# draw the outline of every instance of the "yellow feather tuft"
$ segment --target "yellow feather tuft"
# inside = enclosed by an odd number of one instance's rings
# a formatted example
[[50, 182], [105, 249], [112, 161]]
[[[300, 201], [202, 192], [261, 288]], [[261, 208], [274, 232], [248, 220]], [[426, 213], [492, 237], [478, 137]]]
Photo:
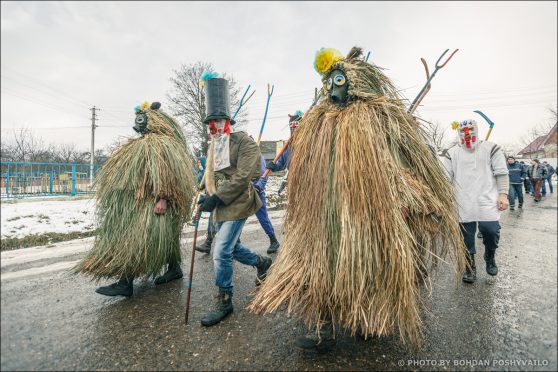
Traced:
[[326, 73], [330, 69], [332, 65], [339, 61], [343, 59], [343, 55], [337, 49], [331, 48], [321, 48], [316, 54], [314, 63], [314, 67], [318, 73], [322, 75]]
[[459, 124], [457, 121], [455, 121], [451, 123], [451, 127], [454, 131], [455, 130], [458, 128]]
[[142, 110], [146, 110], [146, 109], [150, 108], [150, 103], [146, 101], [144, 102], [143, 102], [141, 106]]

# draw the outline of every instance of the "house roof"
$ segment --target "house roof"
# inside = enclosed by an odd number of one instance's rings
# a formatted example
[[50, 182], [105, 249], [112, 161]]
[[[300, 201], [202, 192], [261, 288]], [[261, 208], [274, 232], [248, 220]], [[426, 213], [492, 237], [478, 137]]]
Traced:
[[[545, 139], [544, 144], [545, 145], [549, 143], [553, 143], [549, 141], [553, 138], [552, 137], [557, 137], [557, 133], [558, 121], [549, 132]], [[554, 143], [556, 143], [555, 141]]]
[[517, 155], [523, 155], [528, 154], [542, 150], [544, 146], [544, 143], [547, 137], [547, 135], [543, 135], [545, 136], [540, 136], [538, 137], [532, 142], [523, 149], [517, 153], [519, 154]]

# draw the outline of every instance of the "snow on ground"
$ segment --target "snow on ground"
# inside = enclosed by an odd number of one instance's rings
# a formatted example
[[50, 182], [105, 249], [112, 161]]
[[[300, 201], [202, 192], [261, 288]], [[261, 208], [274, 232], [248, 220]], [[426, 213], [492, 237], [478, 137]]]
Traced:
[[[21, 238], [33, 234], [54, 233], [85, 232], [95, 229], [95, 199], [82, 199], [76, 200], [69, 197], [67, 199], [49, 200], [39, 199], [35, 200], [32, 198], [13, 201], [2, 200], [0, 204], [1, 220], [1, 238]], [[270, 176], [266, 187], [267, 203], [267, 208], [275, 208], [284, 204], [284, 191], [282, 197], [278, 197], [277, 192], [284, 177]], [[201, 218], [206, 219], [210, 215], [205, 212]]]
[[95, 227], [94, 199], [68, 200], [55, 200], [57, 201], [25, 199], [14, 202], [1, 201], [0, 205], [1, 219], [1, 238], [22, 238], [31, 234], [80, 232], [93, 230]]

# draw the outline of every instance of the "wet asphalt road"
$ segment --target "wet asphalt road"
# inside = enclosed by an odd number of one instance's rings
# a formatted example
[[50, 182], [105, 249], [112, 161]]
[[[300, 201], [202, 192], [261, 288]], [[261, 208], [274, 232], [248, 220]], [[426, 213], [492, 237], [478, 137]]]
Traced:
[[[482, 258], [483, 248], [478, 240], [478, 281], [474, 284], [456, 286], [451, 272], [445, 267], [435, 276], [432, 297], [425, 296], [428, 309], [423, 312], [425, 341], [420, 351], [401, 345], [396, 336], [365, 341], [344, 336], [339, 338], [334, 352], [326, 354], [305, 354], [294, 347], [294, 338], [305, 333], [304, 326], [282, 312], [265, 316], [256, 316], [245, 310], [254, 289], [255, 269], [235, 263], [234, 313], [224, 322], [208, 329], [200, 325], [201, 317], [214, 300], [212, 257], [202, 254], [196, 255], [189, 325], [184, 325], [185, 279], [157, 287], [151, 282], [136, 282], [132, 298], [110, 298], [94, 293], [96, 285], [85, 277], [68, 274], [67, 267], [82, 256], [90, 243], [90, 239], [61, 243], [54, 247], [2, 253], [1, 288], [1, 370], [334, 370], [557, 370], [557, 202], [555, 194], [535, 205], [529, 196], [525, 209], [503, 213], [501, 244], [496, 257], [500, 272], [494, 279], [486, 274]], [[265, 253], [269, 240], [252, 217], [242, 236], [242, 241], [259, 253]], [[185, 232], [183, 269], [187, 277], [191, 253], [191, 226]], [[280, 236], [283, 211], [274, 211], [271, 216]]]

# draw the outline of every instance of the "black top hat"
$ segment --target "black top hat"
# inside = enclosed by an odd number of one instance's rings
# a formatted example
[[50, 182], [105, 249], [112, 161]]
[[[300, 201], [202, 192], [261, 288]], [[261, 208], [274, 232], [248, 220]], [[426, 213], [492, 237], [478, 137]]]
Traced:
[[205, 86], [206, 111], [207, 115], [203, 122], [206, 124], [211, 120], [220, 119], [229, 119], [232, 125], [236, 122], [231, 118], [230, 111], [229, 85], [227, 80], [223, 78], [212, 78], [206, 81]]

